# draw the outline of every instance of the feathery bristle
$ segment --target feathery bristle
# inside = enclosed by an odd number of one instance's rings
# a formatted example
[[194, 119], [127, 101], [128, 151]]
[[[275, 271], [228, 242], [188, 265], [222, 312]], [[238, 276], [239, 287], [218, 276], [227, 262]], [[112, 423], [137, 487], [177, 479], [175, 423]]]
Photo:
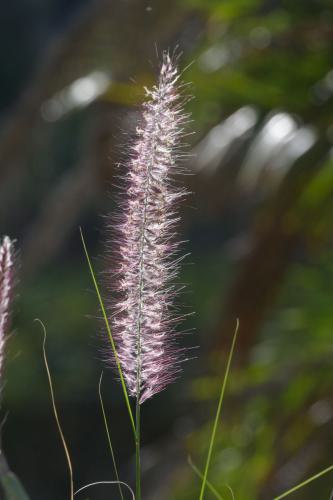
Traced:
[[110, 224], [110, 230], [115, 229], [117, 239], [110, 244], [116, 246], [116, 265], [111, 280], [116, 280], [116, 300], [112, 307], [111, 322], [117, 346], [117, 351], [129, 393], [142, 402], [164, 389], [166, 385], [174, 380], [180, 368], [180, 354], [175, 342], [175, 325], [180, 320], [173, 315], [173, 304], [177, 289], [174, 280], [178, 272], [180, 258], [175, 258], [180, 243], [176, 239], [175, 228], [179, 219], [175, 211], [178, 201], [186, 195], [186, 190], [178, 188], [173, 181], [175, 174], [180, 172], [176, 164], [184, 125], [188, 118], [183, 112], [178, 83], [179, 75], [171, 57], [165, 52], [157, 85], [146, 91], [147, 100], [143, 105], [142, 120], [136, 131], [136, 140], [131, 149], [131, 155], [124, 178], [125, 184], [118, 222], [115, 227]]
[[3, 367], [5, 340], [8, 332], [10, 313], [10, 309], [13, 293], [14, 270], [13, 268], [14, 264], [13, 259], [13, 244], [9, 237], [5, 236], [0, 247], [0, 375]]

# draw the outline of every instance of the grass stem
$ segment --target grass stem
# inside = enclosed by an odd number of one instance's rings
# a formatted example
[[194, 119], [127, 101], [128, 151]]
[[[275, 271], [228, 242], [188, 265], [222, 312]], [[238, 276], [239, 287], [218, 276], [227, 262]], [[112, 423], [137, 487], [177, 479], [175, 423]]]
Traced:
[[136, 500], [141, 500], [141, 468], [140, 445], [141, 435], [140, 428], [141, 410], [139, 400], [139, 394], [136, 399], [136, 433], [135, 450], [136, 460], [135, 458], [136, 464]]

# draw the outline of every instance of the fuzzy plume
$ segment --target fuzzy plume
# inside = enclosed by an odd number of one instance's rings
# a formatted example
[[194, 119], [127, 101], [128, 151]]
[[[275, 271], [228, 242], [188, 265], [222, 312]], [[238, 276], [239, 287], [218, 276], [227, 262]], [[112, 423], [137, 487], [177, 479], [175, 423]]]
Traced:
[[5, 236], [0, 247], [0, 375], [3, 367], [5, 340], [9, 325], [11, 301], [12, 301], [14, 281], [13, 263], [13, 244], [9, 237]]
[[151, 90], [146, 89], [146, 101], [143, 105], [142, 118], [136, 129], [136, 139], [131, 149], [131, 153], [124, 176], [124, 192], [121, 199], [119, 216], [116, 226], [110, 227], [116, 231], [116, 238], [112, 240], [112, 246], [116, 245], [115, 266], [111, 279], [116, 282], [116, 298], [111, 309], [111, 321], [119, 358], [130, 395], [138, 398], [141, 403], [162, 390], [175, 379], [180, 369], [180, 350], [175, 343], [177, 318], [173, 301], [179, 289], [175, 283], [181, 258], [177, 257], [179, 245], [175, 231], [179, 218], [176, 212], [178, 201], [186, 195], [186, 190], [178, 188], [173, 177], [181, 172], [176, 163], [180, 156], [179, 149], [185, 123], [188, 119], [182, 108], [183, 102], [180, 96], [179, 74], [171, 57], [165, 52], [158, 82]]

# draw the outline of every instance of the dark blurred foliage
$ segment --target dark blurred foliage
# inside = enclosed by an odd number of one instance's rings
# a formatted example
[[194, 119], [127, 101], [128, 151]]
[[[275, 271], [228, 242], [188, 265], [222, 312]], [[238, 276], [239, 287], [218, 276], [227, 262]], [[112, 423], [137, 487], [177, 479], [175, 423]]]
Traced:
[[[333, 6], [331, 0], [155, 0], [151, 2], [142, 0], [19, 0], [2, 3], [0, 19], [1, 117], [0, 140], [0, 232], [16, 238], [20, 256], [13, 334], [8, 344], [2, 416], [9, 412], [2, 431], [4, 448], [10, 465], [20, 477], [34, 500], [58, 500], [68, 497], [68, 478], [65, 460], [52, 413], [41, 348], [42, 336], [36, 317], [44, 321], [48, 331], [47, 348], [59, 410], [73, 459], [76, 485], [114, 478], [96, 390], [102, 366], [102, 327], [77, 228], [82, 225], [91, 256], [103, 256], [103, 215], [113, 210], [118, 161], [126, 160], [126, 143], [132, 138], [143, 86], [153, 82], [158, 66], [158, 55], [164, 48], [180, 47], [183, 76], [195, 98], [186, 106], [193, 113], [187, 166], [194, 175], [183, 178], [193, 194], [183, 209], [181, 233], [187, 241], [185, 251], [191, 252], [181, 278], [190, 285], [183, 298], [184, 312], [195, 310], [184, 326], [194, 333], [183, 338], [184, 345], [198, 346], [178, 383], [143, 406], [143, 434], [144, 499], [196, 499], [200, 483], [186, 462], [188, 453], [199, 467], [203, 466], [226, 358], [237, 316], [241, 327], [209, 479], [225, 498], [232, 498], [226, 484], [231, 486], [237, 499], [270, 499], [332, 462], [333, 428], [332, 372], [333, 280], [332, 247], [333, 183], [332, 143], [333, 139]], [[133, 442], [121, 392], [112, 372], [105, 372], [103, 391], [122, 479], [133, 484]], [[297, 499], [329, 498], [333, 475], [326, 475], [291, 497]], [[90, 493], [92, 499], [116, 498], [117, 490], [100, 486]], [[95, 268], [102, 272], [103, 260], [96, 258]]]

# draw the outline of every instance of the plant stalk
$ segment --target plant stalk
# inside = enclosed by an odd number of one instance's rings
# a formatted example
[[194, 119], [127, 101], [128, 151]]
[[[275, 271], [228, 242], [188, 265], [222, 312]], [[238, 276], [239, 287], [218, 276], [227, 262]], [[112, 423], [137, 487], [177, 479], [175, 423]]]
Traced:
[[140, 447], [140, 410], [139, 395], [138, 393], [136, 400], [136, 437], [135, 441], [136, 453], [136, 500], [141, 500], [141, 470]]

